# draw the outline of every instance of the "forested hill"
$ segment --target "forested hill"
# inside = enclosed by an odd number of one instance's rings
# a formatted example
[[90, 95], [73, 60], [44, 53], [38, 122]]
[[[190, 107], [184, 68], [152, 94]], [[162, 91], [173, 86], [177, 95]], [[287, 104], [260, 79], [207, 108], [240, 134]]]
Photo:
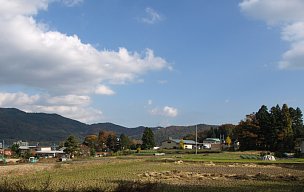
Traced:
[[[70, 135], [74, 135], [82, 139], [89, 134], [98, 134], [99, 131], [111, 131], [115, 132], [119, 136], [122, 132], [132, 138], [140, 139], [145, 128], [144, 125], [136, 128], [129, 128], [109, 123], [101, 123], [89, 125], [72, 119], [66, 118], [57, 114], [35, 113], [27, 113], [14, 108], [0, 108], [0, 140], [4, 140], [9, 143], [11, 143], [17, 140], [25, 140], [33, 143], [37, 142], [44, 143], [57, 143], [63, 141]], [[195, 133], [195, 126], [171, 126], [166, 128], [160, 127], [152, 128], [155, 138], [156, 143], [159, 143], [169, 137], [176, 138], [181, 138], [186, 135], [191, 133]], [[212, 127], [218, 127], [216, 126], [204, 125], [198, 125], [198, 131], [206, 130]]]
[[18, 140], [23, 140], [33, 142], [55, 142], [62, 141], [69, 135], [73, 134], [79, 136], [81, 136], [85, 134], [88, 128], [88, 125], [71, 119], [66, 118], [56, 114], [34, 113], [28, 113], [12, 108], [0, 108], [0, 139], [8, 140], [6, 142], [10, 142]]

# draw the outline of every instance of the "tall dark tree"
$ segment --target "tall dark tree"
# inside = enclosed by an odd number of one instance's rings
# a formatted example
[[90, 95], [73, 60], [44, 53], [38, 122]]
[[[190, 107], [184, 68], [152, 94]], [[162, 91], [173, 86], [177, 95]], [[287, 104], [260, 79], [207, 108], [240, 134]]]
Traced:
[[271, 118], [271, 125], [276, 137], [275, 138], [273, 145], [271, 146], [271, 150], [274, 151], [278, 150], [282, 144], [284, 136], [283, 133], [283, 127], [282, 116], [281, 109], [279, 105], [274, 106], [276, 107], [272, 107], [270, 112]]
[[282, 114], [283, 130], [282, 128], [283, 134], [283, 145], [281, 146], [281, 150], [287, 151], [292, 150], [294, 146], [293, 143], [293, 138], [294, 136], [292, 126], [292, 120], [289, 112], [289, 108], [286, 103], [282, 107]]
[[271, 125], [271, 116], [269, 112], [268, 111], [267, 106], [263, 105], [262, 105], [258, 112], [256, 114], [256, 118], [258, 126], [260, 127], [260, 131], [258, 135], [259, 138], [258, 141], [261, 149], [264, 149], [271, 150], [271, 149], [276, 138], [275, 130], [274, 129]]
[[65, 149], [64, 152], [68, 153], [70, 158], [76, 155], [76, 153], [77, 155], [80, 149], [79, 144], [79, 143], [78, 139], [74, 136], [72, 135], [70, 136], [65, 140], [64, 145]]
[[150, 128], [145, 128], [142, 138], [142, 149], [150, 149], [154, 147], [155, 145], [154, 134]]
[[304, 137], [304, 129], [302, 115], [303, 117], [302, 112], [300, 108], [292, 109], [294, 108], [289, 108], [290, 115], [292, 120], [292, 127], [294, 135], [294, 138], [300, 138]]
[[18, 144], [13, 144], [11, 147], [12, 152], [14, 152], [14, 154], [17, 158], [18, 157], [20, 156], [20, 152], [21, 152]]

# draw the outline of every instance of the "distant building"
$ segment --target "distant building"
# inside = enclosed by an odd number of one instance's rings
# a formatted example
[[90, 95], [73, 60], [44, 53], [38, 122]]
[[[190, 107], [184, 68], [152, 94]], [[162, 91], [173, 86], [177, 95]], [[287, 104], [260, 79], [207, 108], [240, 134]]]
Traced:
[[19, 141], [12, 143], [14, 144], [20, 146], [18, 147], [25, 146], [29, 146], [29, 143], [25, 141], [19, 140]]
[[205, 138], [207, 139], [203, 140], [203, 146], [206, 148], [213, 150], [220, 150], [222, 149], [221, 140], [218, 138]]
[[35, 150], [35, 155], [39, 157], [53, 158], [54, 157], [61, 157], [65, 155], [64, 149], [66, 148], [62, 148], [57, 150], [53, 150], [52, 147], [38, 147], [36, 151]]
[[195, 149], [196, 145], [196, 142], [192, 140], [186, 140], [176, 139], [172, 139], [170, 136], [168, 139], [162, 142], [160, 148], [165, 149], [179, 149], [180, 147], [181, 141], [183, 144], [183, 148], [186, 149]]
[[206, 138], [203, 142], [203, 143], [216, 144], [220, 144], [221, 142], [222, 141], [218, 138]]

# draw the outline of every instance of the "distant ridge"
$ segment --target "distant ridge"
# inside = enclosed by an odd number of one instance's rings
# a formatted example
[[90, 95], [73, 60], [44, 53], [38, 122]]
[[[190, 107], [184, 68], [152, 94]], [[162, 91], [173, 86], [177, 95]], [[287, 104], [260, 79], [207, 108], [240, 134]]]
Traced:
[[[50, 144], [62, 142], [70, 135], [74, 135], [78, 137], [82, 140], [87, 134], [97, 134], [101, 131], [114, 131], [118, 136], [123, 133], [132, 138], [141, 139], [145, 127], [143, 126], [133, 128], [129, 128], [111, 123], [99, 123], [90, 125], [55, 114], [39, 113], [27, 113], [15, 108], [0, 108], [0, 140], [5, 140], [7, 144], [19, 140], [29, 141], [30, 143], [34, 143], [38, 142], [42, 144]], [[169, 137], [176, 138], [181, 138], [186, 135], [195, 132], [195, 126], [171, 126], [166, 128], [160, 127], [152, 128], [155, 136], [156, 143], [159, 143]], [[215, 125], [210, 125], [200, 124], [198, 127], [198, 131], [208, 130], [212, 127], [218, 127]]]

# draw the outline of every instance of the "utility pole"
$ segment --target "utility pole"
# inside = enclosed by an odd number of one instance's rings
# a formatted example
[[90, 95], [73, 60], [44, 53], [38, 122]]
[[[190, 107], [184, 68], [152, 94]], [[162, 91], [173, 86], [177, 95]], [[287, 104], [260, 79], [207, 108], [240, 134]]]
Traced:
[[197, 124], [196, 127], [196, 156], [197, 154], [197, 146], [198, 148], [197, 143]]

